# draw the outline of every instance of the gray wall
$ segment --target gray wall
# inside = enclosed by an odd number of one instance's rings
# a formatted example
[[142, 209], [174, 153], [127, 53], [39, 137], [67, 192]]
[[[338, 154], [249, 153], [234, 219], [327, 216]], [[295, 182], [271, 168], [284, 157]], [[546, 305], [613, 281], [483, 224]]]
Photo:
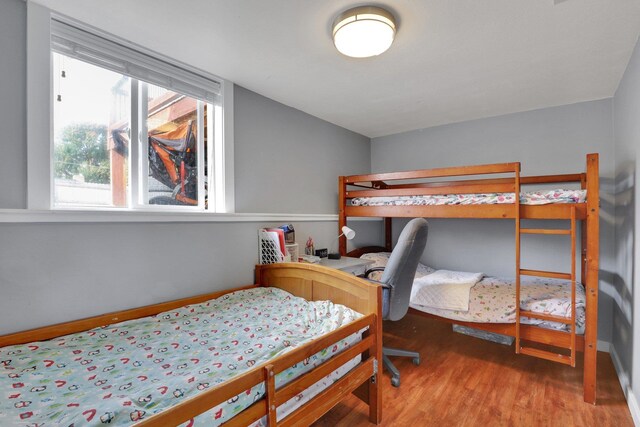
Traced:
[[[245, 284], [253, 283], [253, 267], [257, 260], [257, 228], [267, 226], [276, 226], [282, 223], [211, 223], [132, 223], [28, 224], [0, 223], [0, 334], [39, 326]], [[370, 170], [370, 148], [368, 139], [275, 102], [237, 86], [235, 93], [235, 136], [236, 199], [241, 212], [316, 213], [336, 213], [337, 172], [354, 173]], [[1, 0], [0, 7], [0, 70], [4, 71], [0, 91], [0, 143], [4, 159], [0, 174], [5, 184], [0, 191], [0, 208], [21, 208], [25, 206], [26, 182], [25, 57], [25, 3], [20, 0]], [[319, 247], [332, 245], [337, 234], [337, 223], [333, 221], [294, 222], [298, 240], [303, 246], [307, 236], [313, 236]], [[359, 221], [359, 244], [366, 244], [379, 233], [379, 224]]]
[[235, 91], [235, 153], [236, 212], [302, 213], [307, 212], [336, 214], [338, 209], [337, 182], [338, 176], [368, 172], [370, 167], [369, 138], [344, 129], [259, 95], [246, 89], [237, 87]]
[[[581, 172], [585, 170], [587, 153], [600, 152], [602, 214], [601, 219], [601, 276], [599, 314], [599, 340], [609, 341], [611, 337], [611, 286], [608, 281], [615, 266], [613, 248], [613, 207], [611, 199], [614, 164], [612, 133], [612, 100], [600, 100], [436, 127], [372, 139], [372, 172], [407, 170], [451, 166], [521, 161], [523, 175], [532, 175]], [[436, 267], [480, 272], [503, 276], [514, 276], [514, 227], [512, 221], [490, 220], [450, 220], [430, 220], [430, 234], [424, 261]], [[564, 271], [568, 271], [570, 262], [568, 239], [560, 237], [524, 236], [522, 245], [522, 267]]]
[[638, 269], [640, 257], [637, 247], [640, 233], [637, 227], [638, 205], [640, 198], [640, 179], [637, 171], [640, 146], [640, 43], [638, 43], [614, 98], [614, 132], [616, 160], [615, 165], [616, 178], [615, 183], [616, 192], [615, 223], [615, 246], [617, 262], [614, 278], [615, 292], [613, 315], [613, 337], [612, 341], [614, 361], [626, 394], [630, 385], [636, 398], [640, 395], [640, 327], [634, 323], [636, 313], [640, 313], [640, 294], [636, 288], [640, 282], [640, 273]]
[[0, 194], [0, 207], [7, 208], [26, 208], [26, 200], [26, 98], [26, 3], [19, 0], [2, 0], [0, 4], [0, 51], [1, 55], [0, 66], [0, 75], [2, 79], [0, 86], [0, 150], [2, 154], [2, 167], [0, 167], [0, 180], [3, 184]]

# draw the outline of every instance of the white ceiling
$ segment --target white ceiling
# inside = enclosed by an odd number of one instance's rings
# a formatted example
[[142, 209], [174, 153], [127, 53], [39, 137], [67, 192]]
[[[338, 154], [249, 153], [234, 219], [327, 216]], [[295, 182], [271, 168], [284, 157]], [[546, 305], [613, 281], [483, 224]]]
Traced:
[[336, 51], [331, 41], [331, 23], [339, 12], [364, 2], [331, 0], [48, 0], [35, 0], [40, 4], [164, 54], [208, 71], [275, 100], [364, 135], [374, 137], [443, 124], [613, 96], [640, 32], [640, 0], [392, 0], [370, 3], [385, 6], [398, 17], [399, 27], [396, 39], [390, 50], [378, 57], [363, 59], [346, 58]]

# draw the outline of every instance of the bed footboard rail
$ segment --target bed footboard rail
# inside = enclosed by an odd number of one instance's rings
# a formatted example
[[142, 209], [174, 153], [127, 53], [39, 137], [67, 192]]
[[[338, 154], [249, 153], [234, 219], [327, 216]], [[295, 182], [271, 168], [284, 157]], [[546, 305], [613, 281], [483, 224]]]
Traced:
[[[254, 368], [225, 383], [201, 393], [176, 406], [154, 415], [134, 425], [141, 427], [151, 427], [181, 424], [248, 390], [252, 387], [265, 382], [265, 395], [251, 406], [226, 422], [224, 426], [246, 426], [266, 416], [270, 426], [281, 425], [307, 425], [316, 420], [346, 395], [352, 392], [367, 381], [374, 381], [377, 374], [376, 352], [377, 336], [376, 326], [378, 322], [376, 314], [369, 314], [324, 336], [313, 340], [298, 348]], [[276, 375], [319, 352], [335, 345], [341, 340], [364, 330], [371, 331], [359, 342], [320, 364], [308, 372], [276, 390], [275, 385]], [[360, 354], [361, 360], [356, 367], [309, 402], [278, 422], [276, 418], [277, 407], [342, 366]]]

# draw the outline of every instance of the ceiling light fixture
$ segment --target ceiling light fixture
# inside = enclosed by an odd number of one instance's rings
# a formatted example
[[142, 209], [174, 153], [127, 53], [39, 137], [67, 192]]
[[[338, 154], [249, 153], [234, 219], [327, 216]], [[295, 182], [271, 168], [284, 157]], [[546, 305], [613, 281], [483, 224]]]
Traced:
[[360, 6], [345, 11], [336, 18], [333, 25], [333, 35], [334, 43], [338, 51], [347, 56], [359, 58], [364, 58], [378, 55], [386, 51], [391, 45], [395, 37], [396, 25], [394, 16], [383, 8], [372, 6]]

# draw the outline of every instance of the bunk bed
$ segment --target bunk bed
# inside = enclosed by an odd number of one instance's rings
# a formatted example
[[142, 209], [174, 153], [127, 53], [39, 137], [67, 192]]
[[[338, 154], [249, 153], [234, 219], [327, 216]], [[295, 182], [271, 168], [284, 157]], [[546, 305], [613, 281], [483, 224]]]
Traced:
[[[538, 176], [520, 176], [521, 166], [519, 162], [348, 176], [339, 176], [339, 229], [347, 224], [349, 217], [384, 217], [385, 233], [385, 246], [360, 248], [347, 253], [346, 239], [342, 236], [338, 245], [342, 255], [357, 256], [371, 252], [390, 252], [392, 247], [392, 219], [420, 217], [429, 218], [474, 218], [505, 219], [515, 222], [515, 238], [514, 323], [484, 323], [456, 320], [411, 308], [412, 313], [474, 328], [515, 337], [515, 352], [566, 364], [575, 367], [577, 351], [584, 352], [583, 398], [585, 402], [596, 404], [597, 319], [599, 246], [599, 165], [598, 154], [587, 154], [586, 171], [582, 173]], [[544, 236], [565, 235], [571, 239], [571, 264], [567, 272], [546, 271], [523, 268], [520, 264], [521, 237], [524, 233]], [[526, 276], [567, 281], [570, 291], [570, 314], [566, 316], [555, 315], [522, 307], [522, 276]], [[529, 228], [522, 225], [522, 220], [563, 220], [569, 223], [567, 228]], [[547, 185], [562, 186], [579, 186], [579, 190], [544, 191], [524, 192], [532, 186], [543, 187]], [[579, 331], [576, 325], [577, 303], [576, 294], [584, 302], [584, 324]], [[546, 324], [554, 323], [565, 326], [559, 330], [523, 323], [523, 319], [535, 319]], [[578, 244], [580, 248], [580, 275], [578, 280], [576, 261]]]
[[[0, 408], [0, 424], [21, 425], [57, 424], [163, 426], [169, 425], [282, 426], [311, 424], [352, 392], [369, 405], [369, 420], [377, 425], [381, 420], [381, 400], [378, 361], [381, 357], [381, 293], [379, 287], [349, 274], [324, 267], [295, 263], [256, 266], [256, 285], [207, 294], [7, 335], [0, 337], [0, 393], [4, 396]], [[231, 374], [221, 378], [217, 371], [231, 370]]]

